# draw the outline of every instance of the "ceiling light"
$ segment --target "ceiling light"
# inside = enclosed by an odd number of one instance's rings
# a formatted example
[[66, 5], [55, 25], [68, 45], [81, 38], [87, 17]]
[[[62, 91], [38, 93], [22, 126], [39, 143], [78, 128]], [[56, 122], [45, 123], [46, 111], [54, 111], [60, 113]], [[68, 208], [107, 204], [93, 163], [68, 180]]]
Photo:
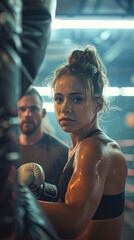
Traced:
[[120, 94], [120, 89], [117, 87], [106, 87], [105, 89], [104, 87], [103, 95], [106, 96], [119, 96]]
[[34, 87], [39, 93], [41, 96], [52, 96], [52, 94], [51, 87]]
[[43, 108], [45, 108], [47, 112], [54, 112], [54, 103], [52, 102], [44, 102], [43, 104]]
[[[112, 97], [113, 96], [128, 96], [126, 97], [130, 96], [134, 96], [134, 87], [124, 87], [120, 88], [116, 87], [106, 87], [105, 89], [104, 87], [103, 95], [106, 96]], [[42, 96], [48, 96], [52, 97], [52, 94], [51, 87], [34, 87], [39, 93]], [[54, 112], [54, 104], [51, 100], [51, 102], [45, 102], [47, 101], [43, 102], [43, 106], [46, 110], [48, 112]]]
[[111, 20], [107, 19], [103, 20], [84, 20], [74, 20], [58, 19], [54, 19], [54, 20], [51, 25], [52, 29], [134, 29], [134, 20], [124, 20], [126, 19], [118, 20]]
[[134, 87], [122, 87], [120, 91], [122, 96], [134, 96]]

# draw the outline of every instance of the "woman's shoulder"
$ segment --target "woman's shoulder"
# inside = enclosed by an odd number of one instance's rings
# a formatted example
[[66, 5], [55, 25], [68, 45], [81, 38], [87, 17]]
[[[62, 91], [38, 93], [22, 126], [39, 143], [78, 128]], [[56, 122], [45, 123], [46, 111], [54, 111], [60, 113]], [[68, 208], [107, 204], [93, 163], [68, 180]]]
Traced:
[[82, 171], [90, 173], [90, 174], [94, 172], [99, 171], [100, 176], [105, 176], [106, 180], [105, 189], [105, 194], [111, 194], [121, 192], [123, 188], [124, 190], [124, 185], [126, 180], [127, 172], [127, 167], [125, 158], [117, 142], [110, 138], [105, 134], [104, 133], [100, 133], [90, 138], [84, 139], [79, 145], [76, 152], [74, 162], [74, 166], [75, 166], [81, 171], [82, 168]]
[[93, 147], [94, 146], [96, 147], [97, 146], [101, 148], [111, 148], [120, 150], [120, 148], [119, 144], [116, 142], [117, 141], [111, 138], [106, 134], [102, 131], [98, 132], [95, 136], [94, 134], [90, 139], [90, 137], [85, 139], [84, 140], [82, 144], [85, 145], [89, 145]]
[[79, 144], [78, 151], [77, 149], [78, 154], [82, 155], [86, 155], [90, 157], [90, 156], [95, 158], [96, 156], [96, 159], [104, 157], [102, 158], [104, 158], [109, 160], [114, 158], [118, 159], [116, 158], [124, 159], [124, 157], [120, 148], [119, 144], [114, 140], [108, 136], [104, 133], [103, 132], [99, 132], [91, 137], [85, 139]]

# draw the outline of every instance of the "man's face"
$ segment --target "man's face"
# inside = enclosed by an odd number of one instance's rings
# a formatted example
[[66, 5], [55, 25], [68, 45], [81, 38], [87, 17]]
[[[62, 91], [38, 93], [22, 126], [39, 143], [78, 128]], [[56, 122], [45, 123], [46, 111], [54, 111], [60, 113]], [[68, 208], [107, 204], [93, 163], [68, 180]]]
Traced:
[[23, 134], [27, 135], [31, 135], [36, 132], [36, 131], [41, 125], [42, 117], [44, 117], [43, 113], [42, 104], [38, 96], [36, 95], [29, 95], [21, 98], [18, 103], [18, 110], [19, 124], [20, 130]]

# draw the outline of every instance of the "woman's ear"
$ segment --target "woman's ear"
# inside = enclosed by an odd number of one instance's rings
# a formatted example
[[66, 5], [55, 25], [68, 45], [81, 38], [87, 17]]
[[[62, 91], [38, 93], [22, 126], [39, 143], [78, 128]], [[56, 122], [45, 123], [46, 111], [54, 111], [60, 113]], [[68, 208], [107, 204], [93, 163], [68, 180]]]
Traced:
[[99, 98], [96, 103], [96, 113], [102, 110], [104, 101], [103, 98]]
[[42, 117], [43, 119], [46, 115], [46, 109], [44, 109], [46, 108], [42, 109]]

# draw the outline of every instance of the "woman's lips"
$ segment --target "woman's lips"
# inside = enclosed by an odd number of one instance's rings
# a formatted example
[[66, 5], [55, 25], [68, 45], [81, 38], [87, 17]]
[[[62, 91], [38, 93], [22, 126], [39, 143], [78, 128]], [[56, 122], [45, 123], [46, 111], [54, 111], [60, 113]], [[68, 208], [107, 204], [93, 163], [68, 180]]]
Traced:
[[74, 120], [69, 118], [62, 118], [58, 121], [63, 124], [68, 124], [72, 122], [74, 122]]

